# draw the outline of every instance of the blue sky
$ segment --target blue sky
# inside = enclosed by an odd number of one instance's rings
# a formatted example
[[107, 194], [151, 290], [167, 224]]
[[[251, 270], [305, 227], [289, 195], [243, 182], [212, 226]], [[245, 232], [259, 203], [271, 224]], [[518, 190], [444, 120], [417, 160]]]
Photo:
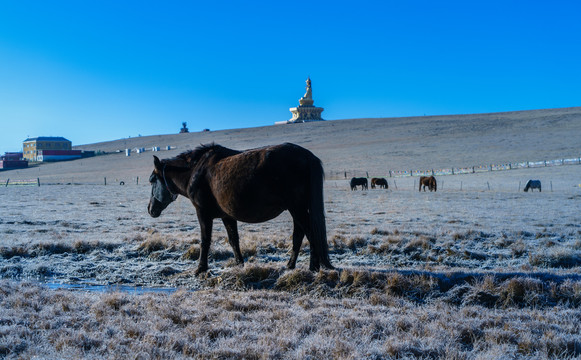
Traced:
[[289, 107], [298, 105], [308, 75], [312, 80], [315, 105], [324, 107], [324, 119], [457, 114], [581, 106], [581, 1], [292, 1], [160, 1], [30, 1], [0, 1], [0, 152], [21, 150], [22, 142], [28, 136], [64, 136], [77, 145], [129, 137], [176, 133], [185, 121], [191, 131], [254, 127], [290, 119]]

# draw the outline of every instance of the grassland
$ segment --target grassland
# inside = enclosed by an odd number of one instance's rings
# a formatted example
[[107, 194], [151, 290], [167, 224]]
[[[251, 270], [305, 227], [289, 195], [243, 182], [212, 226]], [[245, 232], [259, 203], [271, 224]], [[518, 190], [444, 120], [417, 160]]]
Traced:
[[[325, 182], [325, 203], [331, 259], [337, 270], [308, 272], [308, 242], [303, 246], [296, 271], [284, 268], [289, 257], [292, 222], [288, 213], [262, 224], [240, 224], [241, 246], [246, 263], [244, 267], [236, 266], [222, 224], [216, 220], [208, 274], [193, 277], [199, 252], [199, 228], [192, 205], [181, 197], [157, 219], [150, 218], [146, 210], [150, 186], [129, 182], [125, 185], [43, 185], [39, 187], [0, 187], [0, 358], [217, 358], [280, 359], [303, 358], [372, 359], [431, 358], [466, 359], [533, 358], [581, 358], [581, 216], [579, 212], [581, 165], [439, 177], [438, 193], [418, 192], [414, 178], [389, 178], [389, 190], [350, 191], [346, 179], [330, 179]], [[132, 167], [119, 154], [0, 174], [4, 177], [39, 175], [41, 182], [85, 183], [107, 164], [120, 162], [106, 172], [110, 178], [149, 173], [149, 159], [134, 157]], [[334, 159], [334, 148], [321, 149], [327, 169], [377, 169], [391, 157], [380, 152], [380, 139], [366, 130], [357, 131], [349, 124], [353, 147], [347, 141]], [[520, 143], [503, 159], [500, 151], [480, 144], [476, 151], [484, 162], [541, 159], [571, 153], [581, 140], [570, 133], [570, 141], [545, 144], [542, 152], [527, 145], [507, 122], [501, 144]], [[541, 128], [555, 126], [555, 133], [565, 133], [581, 123], [566, 110], [540, 112], [543, 116], [532, 119]], [[394, 140], [404, 144], [406, 130], [414, 142], [424, 134], [413, 120], [396, 120]], [[479, 126], [452, 145], [450, 136], [429, 140], [432, 147], [449, 150], [482, 136]], [[476, 165], [460, 151], [441, 152], [435, 165]], [[293, 141], [295, 128], [268, 127], [269, 139]], [[467, 129], [478, 123], [469, 116], [451, 118], [446, 126]], [[542, 179], [544, 192], [524, 193], [521, 185], [530, 178]], [[404, 159], [417, 168], [429, 166], [422, 159], [402, 154], [393, 156], [395, 165]], [[369, 156], [348, 165], [341, 161], [365, 148]], [[347, 134], [342, 129], [316, 145], [333, 144]], [[246, 135], [249, 147], [265, 140]], [[505, 116], [517, 122], [525, 115], [518, 113]], [[229, 135], [217, 132], [216, 143]], [[438, 117], [436, 125], [444, 127], [446, 120]], [[377, 120], [366, 123], [381, 128]], [[102, 146], [119, 147], [119, 142]]]

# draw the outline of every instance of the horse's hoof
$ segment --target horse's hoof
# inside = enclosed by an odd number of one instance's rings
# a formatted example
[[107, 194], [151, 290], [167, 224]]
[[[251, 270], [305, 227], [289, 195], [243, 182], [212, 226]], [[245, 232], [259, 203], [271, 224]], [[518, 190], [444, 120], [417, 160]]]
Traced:
[[205, 273], [208, 269], [207, 265], [206, 267], [198, 267], [194, 274], [196, 275], [194, 276], [199, 276], [200, 274]]

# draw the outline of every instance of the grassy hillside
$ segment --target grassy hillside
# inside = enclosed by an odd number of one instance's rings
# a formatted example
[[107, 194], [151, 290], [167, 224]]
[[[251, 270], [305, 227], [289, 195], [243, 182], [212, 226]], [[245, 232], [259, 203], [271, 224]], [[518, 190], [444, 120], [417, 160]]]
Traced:
[[152, 160], [150, 151], [125, 157], [124, 153], [114, 153], [118, 150], [172, 146], [172, 150], [156, 153], [160, 158], [171, 157], [203, 143], [213, 142], [236, 149], [244, 149], [285, 142], [293, 142], [309, 149], [322, 159], [327, 172], [350, 171], [367, 171], [377, 174], [384, 174], [390, 169], [423, 169], [472, 166], [484, 164], [557, 159], [565, 157], [578, 157], [581, 146], [581, 107], [482, 114], [392, 118], [338, 120], [304, 124], [276, 125], [261, 127], [181, 134], [147, 136], [76, 146], [75, 149], [100, 150], [113, 154], [93, 158], [55, 164], [45, 164], [39, 168], [15, 171], [14, 177], [40, 177], [49, 182], [61, 178], [73, 179], [81, 182], [103, 177], [116, 178], [147, 177], [151, 169]]

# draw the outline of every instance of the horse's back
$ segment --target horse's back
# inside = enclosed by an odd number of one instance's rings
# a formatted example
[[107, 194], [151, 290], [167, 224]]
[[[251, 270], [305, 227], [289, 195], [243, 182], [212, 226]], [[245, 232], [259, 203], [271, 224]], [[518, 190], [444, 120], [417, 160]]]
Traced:
[[275, 217], [298, 202], [305, 202], [309, 195], [311, 172], [321, 177], [321, 188], [323, 172], [320, 160], [308, 150], [294, 144], [287, 143], [248, 150], [219, 160], [207, 169], [210, 189], [218, 204], [225, 213], [246, 222], [262, 222]]

